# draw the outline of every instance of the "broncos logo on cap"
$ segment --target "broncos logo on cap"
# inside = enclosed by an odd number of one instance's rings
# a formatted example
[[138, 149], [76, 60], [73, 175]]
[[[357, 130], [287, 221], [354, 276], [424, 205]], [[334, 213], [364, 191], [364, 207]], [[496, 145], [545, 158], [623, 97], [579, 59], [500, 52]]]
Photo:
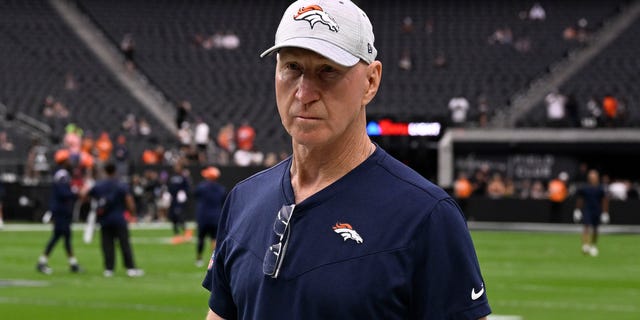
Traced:
[[312, 5], [303, 7], [298, 10], [297, 14], [294, 15], [294, 20], [303, 21], [303, 20], [308, 22], [313, 30], [315, 23], [321, 23], [328, 26], [329, 30], [335, 32], [339, 32], [339, 27], [333, 18], [318, 5]]
[[336, 225], [332, 227], [334, 231], [342, 236], [344, 241], [348, 239], [354, 240], [357, 243], [363, 243], [363, 239], [362, 238], [353, 228], [350, 224], [346, 223], [336, 223]]

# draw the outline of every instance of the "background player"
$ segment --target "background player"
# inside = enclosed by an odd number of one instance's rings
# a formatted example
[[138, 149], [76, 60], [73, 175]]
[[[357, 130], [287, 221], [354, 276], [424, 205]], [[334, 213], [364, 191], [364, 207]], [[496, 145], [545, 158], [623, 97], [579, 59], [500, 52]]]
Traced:
[[189, 181], [186, 174], [189, 171], [184, 171], [182, 165], [179, 160], [173, 167], [173, 172], [167, 182], [167, 189], [171, 196], [171, 203], [169, 209], [169, 218], [173, 225], [174, 238], [172, 240], [173, 244], [181, 243], [190, 240], [192, 234], [192, 230], [187, 230], [185, 224], [184, 209], [187, 203], [188, 196], [190, 189]]
[[582, 221], [583, 226], [582, 239], [582, 250], [584, 254], [588, 254], [592, 256], [597, 256], [599, 252], [597, 247], [598, 233], [598, 227], [601, 222], [606, 224], [610, 221], [609, 212], [609, 199], [603, 186], [601, 185], [598, 171], [593, 169], [588, 172], [587, 179], [587, 184], [579, 188], [577, 192], [576, 208], [574, 211], [574, 220], [578, 222]]
[[211, 240], [211, 249], [215, 248], [215, 241], [218, 227], [218, 223], [226, 194], [225, 188], [217, 182], [220, 175], [220, 170], [215, 167], [208, 167], [200, 172], [204, 180], [198, 184], [194, 191], [194, 196], [197, 202], [196, 205], [197, 237], [196, 254], [196, 266], [203, 266], [202, 255], [205, 239], [208, 236]]
[[129, 210], [130, 215], [135, 216], [136, 212], [134, 200], [127, 185], [119, 181], [116, 175], [116, 166], [112, 163], [107, 163], [104, 168], [106, 178], [99, 181], [90, 189], [83, 192], [83, 198], [89, 196], [97, 201], [97, 207], [96, 211], [99, 223], [101, 227], [101, 245], [104, 261], [104, 277], [113, 277], [115, 264], [115, 240], [119, 242], [128, 276], [133, 277], [142, 276], [144, 271], [136, 268], [130, 243], [128, 224], [125, 218], [125, 210]]
[[50, 204], [50, 210], [54, 223], [53, 233], [45, 248], [43, 253], [39, 258], [36, 268], [40, 273], [50, 274], [54, 271], [48, 265], [48, 258], [60, 238], [64, 238], [64, 244], [71, 271], [76, 273], [81, 270], [72, 248], [72, 235], [71, 228], [74, 204], [77, 198], [78, 189], [71, 184], [71, 166], [68, 154], [58, 153], [55, 157], [55, 161], [58, 165], [58, 169], [54, 172]]

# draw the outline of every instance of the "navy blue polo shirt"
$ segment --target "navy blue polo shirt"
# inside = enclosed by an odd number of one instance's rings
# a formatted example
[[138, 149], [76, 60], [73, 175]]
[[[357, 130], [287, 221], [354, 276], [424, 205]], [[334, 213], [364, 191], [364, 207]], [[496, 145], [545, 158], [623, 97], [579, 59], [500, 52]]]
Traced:
[[[220, 222], [217, 248], [203, 283], [211, 292], [209, 303], [210, 308], [225, 319], [477, 319], [490, 313], [483, 281], [472, 242], [461, 212], [448, 194], [390, 156], [379, 147], [373, 155], [342, 178], [295, 206], [291, 219], [287, 248], [278, 278], [265, 275], [262, 268], [266, 250], [274, 243], [273, 224], [282, 205], [295, 203], [289, 173], [291, 163], [289, 159], [238, 184], [227, 198]], [[344, 236], [355, 232], [358, 236]]]
[[219, 220], [226, 194], [225, 188], [217, 182], [205, 180], [199, 183], [194, 191], [194, 195], [197, 201], [196, 208], [196, 220], [199, 225], [203, 226], [210, 225], [217, 226]]
[[584, 215], [583, 220], [583, 224], [594, 225], [600, 225], [600, 217], [602, 210], [602, 201], [606, 194], [604, 188], [600, 185], [593, 185], [587, 184], [580, 188], [577, 192], [578, 196], [582, 197], [584, 202], [583, 209]]
[[97, 218], [98, 223], [103, 226], [111, 226], [126, 225], [127, 223], [124, 214], [126, 207], [126, 203], [125, 201], [126, 195], [130, 193], [128, 185], [121, 182], [114, 178], [110, 178], [98, 182], [93, 186], [89, 192], [90, 196], [98, 201], [98, 206], [103, 208], [104, 212], [98, 215]]
[[180, 191], [185, 192], [185, 194], [189, 194], [189, 182], [186, 177], [178, 173], [174, 173], [169, 179], [167, 185], [168, 190], [172, 197], [171, 206], [172, 208], [177, 207], [182, 207], [186, 205], [186, 202], [180, 202], [177, 200], [177, 196]]
[[52, 189], [50, 201], [50, 207], [53, 215], [55, 228], [60, 229], [68, 229], [72, 222], [73, 208], [78, 195], [71, 190], [71, 177], [69, 171], [63, 168], [60, 168], [55, 171], [53, 178]]

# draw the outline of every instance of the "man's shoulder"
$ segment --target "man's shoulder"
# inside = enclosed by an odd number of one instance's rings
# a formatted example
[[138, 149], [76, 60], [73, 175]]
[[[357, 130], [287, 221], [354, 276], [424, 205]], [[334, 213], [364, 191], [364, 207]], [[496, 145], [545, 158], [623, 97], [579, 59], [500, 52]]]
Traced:
[[263, 189], [270, 186], [276, 186], [280, 184], [283, 176], [286, 171], [289, 168], [290, 158], [287, 159], [271, 167], [258, 172], [247, 178], [239, 182], [233, 189], [234, 192], [253, 190], [257, 188]]
[[[241, 220], [246, 214], [253, 215], [276, 203], [281, 206], [284, 200], [283, 179], [289, 167], [289, 161], [283, 161], [283, 162], [254, 174], [238, 183], [232, 188], [227, 197], [228, 209], [234, 212], [229, 214], [234, 216], [233, 220]], [[277, 207], [273, 210], [277, 211]], [[246, 218], [251, 219], [251, 217]]]
[[388, 173], [384, 179], [384, 183], [387, 184], [387, 189], [392, 188], [398, 188], [409, 195], [420, 195], [425, 196], [425, 200], [434, 200], [436, 201], [450, 198], [450, 195], [441, 188], [430, 181], [411, 168], [389, 155], [387, 153], [377, 161], [380, 168]]

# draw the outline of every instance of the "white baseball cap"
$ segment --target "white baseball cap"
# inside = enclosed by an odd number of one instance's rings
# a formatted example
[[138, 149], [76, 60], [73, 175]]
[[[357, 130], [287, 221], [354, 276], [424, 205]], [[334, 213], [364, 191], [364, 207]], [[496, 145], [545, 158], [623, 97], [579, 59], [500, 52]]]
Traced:
[[377, 52], [374, 46], [374, 37], [372, 25], [366, 14], [350, 0], [300, 0], [291, 4], [284, 13], [275, 36], [275, 45], [262, 53], [261, 57], [269, 55], [284, 47], [296, 47], [311, 50], [331, 60], [340, 65], [350, 67], [362, 60], [369, 64], [375, 60]]

